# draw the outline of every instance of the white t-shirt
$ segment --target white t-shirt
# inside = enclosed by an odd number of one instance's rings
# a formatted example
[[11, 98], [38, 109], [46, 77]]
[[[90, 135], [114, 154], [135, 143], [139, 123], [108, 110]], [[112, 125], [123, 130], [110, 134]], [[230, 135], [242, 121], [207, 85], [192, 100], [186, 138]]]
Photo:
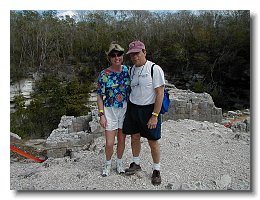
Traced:
[[130, 73], [131, 87], [130, 101], [135, 104], [138, 105], [147, 105], [155, 103], [155, 91], [154, 89], [161, 86], [165, 84], [164, 72], [163, 71], [160, 66], [156, 65], [154, 65], [153, 70], [153, 79], [151, 76], [151, 68], [153, 64], [153, 62], [147, 60], [147, 61], [144, 66], [138, 67], [133, 66]]

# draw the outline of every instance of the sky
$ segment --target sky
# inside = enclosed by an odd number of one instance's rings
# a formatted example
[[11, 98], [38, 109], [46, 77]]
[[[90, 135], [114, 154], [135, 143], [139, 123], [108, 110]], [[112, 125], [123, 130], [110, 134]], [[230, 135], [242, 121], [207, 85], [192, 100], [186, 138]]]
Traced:
[[[1, 156], [0, 155], [1, 163], [1, 192], [5, 199], [36, 199], [84, 199], [105, 197], [105, 199], [128, 199], [139, 198], [156, 199], [160, 198], [167, 199], [221, 199], [259, 199], [259, 191], [259, 167], [259, 125], [257, 117], [259, 112], [259, 93], [257, 88], [259, 85], [259, 78], [256, 77], [259, 75], [259, 59], [257, 55], [259, 55], [259, 9], [257, 5], [258, 0], [219, 0], [215, 1], [207, 0], [132, 0], [125, 1], [121, 0], [31, 0], [2, 0], [0, 3], [0, 24], [1, 28], [0, 43], [0, 56], [1, 60], [0, 73], [0, 88], [1, 94], [0, 98], [1, 122], [0, 140]], [[254, 167], [252, 172], [254, 177], [253, 181], [254, 187], [254, 192], [250, 193], [212, 193], [208, 192], [196, 193], [149, 193], [131, 193], [131, 196], [124, 193], [88, 193], [76, 192], [72, 193], [52, 192], [39, 193], [33, 192], [29, 192], [25, 193], [10, 191], [10, 172], [9, 155], [10, 109], [10, 93], [9, 89], [10, 85], [10, 27], [9, 23], [10, 15], [10, 10], [250, 10], [252, 22], [251, 46], [252, 54], [251, 75], [252, 85], [251, 95], [252, 99], [251, 101], [252, 125], [254, 138], [252, 151], [254, 156], [252, 163]]]

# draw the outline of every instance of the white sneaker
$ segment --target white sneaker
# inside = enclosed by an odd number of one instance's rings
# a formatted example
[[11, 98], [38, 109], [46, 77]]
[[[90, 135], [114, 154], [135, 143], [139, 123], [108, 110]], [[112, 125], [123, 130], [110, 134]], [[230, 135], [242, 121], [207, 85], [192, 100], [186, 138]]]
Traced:
[[125, 171], [123, 167], [123, 163], [122, 162], [118, 162], [117, 165], [117, 171], [119, 174], [124, 173], [125, 173]]
[[111, 167], [111, 165], [105, 164], [104, 168], [103, 169], [102, 176], [105, 177], [110, 175]]

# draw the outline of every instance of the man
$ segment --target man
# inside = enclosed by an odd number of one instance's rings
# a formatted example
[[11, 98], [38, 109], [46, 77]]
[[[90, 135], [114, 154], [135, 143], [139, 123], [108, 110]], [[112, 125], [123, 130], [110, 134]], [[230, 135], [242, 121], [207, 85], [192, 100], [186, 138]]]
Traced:
[[[146, 59], [146, 51], [144, 43], [140, 41], [134, 41], [129, 44], [129, 48], [128, 53], [134, 65], [130, 70], [131, 90], [125, 118], [123, 125], [123, 133], [131, 135], [131, 145], [133, 157], [133, 161], [125, 172], [127, 176], [141, 170], [139, 154], [140, 154], [141, 148], [140, 138], [143, 137], [147, 138], [151, 151], [153, 162], [153, 172], [151, 182], [155, 185], [161, 184], [160, 165], [160, 147], [158, 141], [161, 137], [161, 118], [160, 114], [164, 93], [164, 86], [165, 84], [164, 73], [160, 66], [154, 64]], [[153, 64], [153, 77], [151, 76], [151, 72]]]

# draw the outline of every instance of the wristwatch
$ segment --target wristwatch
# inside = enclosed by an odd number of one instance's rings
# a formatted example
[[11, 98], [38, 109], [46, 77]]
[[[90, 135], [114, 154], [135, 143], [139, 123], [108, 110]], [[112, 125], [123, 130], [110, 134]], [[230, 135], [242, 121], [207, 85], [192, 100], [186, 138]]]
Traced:
[[158, 113], [152, 112], [152, 115], [156, 117], [160, 116], [159, 115]]

